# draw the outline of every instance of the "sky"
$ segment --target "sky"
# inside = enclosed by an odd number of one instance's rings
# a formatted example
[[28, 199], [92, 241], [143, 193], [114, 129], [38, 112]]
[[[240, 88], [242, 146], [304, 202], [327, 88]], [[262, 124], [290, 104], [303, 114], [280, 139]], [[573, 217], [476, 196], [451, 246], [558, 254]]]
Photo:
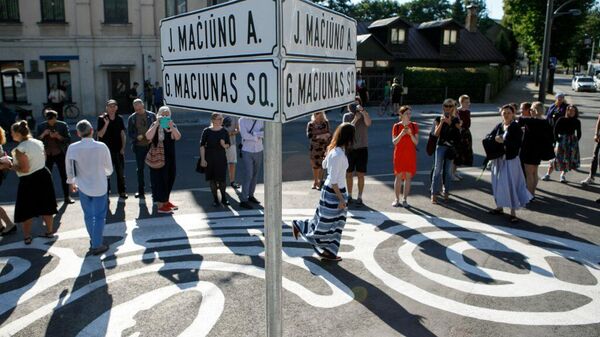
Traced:
[[[501, 19], [503, 16], [503, 0], [486, 0], [486, 5], [488, 12], [489, 17], [493, 19]], [[410, 2], [410, 0], [395, 0], [399, 3], [403, 3]], [[351, 0], [352, 3], [356, 3], [361, 1], [360, 0]]]

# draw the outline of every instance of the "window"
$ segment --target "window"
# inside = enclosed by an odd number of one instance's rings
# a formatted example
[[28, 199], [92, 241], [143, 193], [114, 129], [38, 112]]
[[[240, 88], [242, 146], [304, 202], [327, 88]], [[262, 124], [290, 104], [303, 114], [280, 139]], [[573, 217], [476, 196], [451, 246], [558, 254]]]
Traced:
[[104, 0], [104, 23], [111, 23], [124, 24], [128, 23], [128, 9], [127, 0]]
[[457, 40], [457, 30], [453, 30], [445, 29], [444, 32], [443, 45], [451, 45], [456, 44]]
[[364, 64], [365, 67], [374, 67], [374, 61], [365, 61]]
[[19, 22], [20, 18], [19, 15], [19, 11], [18, 0], [0, 0], [0, 22]]
[[187, 12], [187, 0], [165, 0], [165, 9], [166, 15], [167, 17]]
[[54, 85], [59, 88], [63, 90], [67, 96], [67, 100], [70, 100], [72, 96], [71, 89], [71, 84], [70, 63], [67, 59], [66, 61], [46, 61], [47, 84], [47, 88], [48, 94]]
[[380, 60], [376, 61], [376, 66], [379, 67], [388, 67], [389, 65], [389, 61], [385, 60]]
[[41, 12], [42, 22], [65, 22], [64, 0], [41, 0]]
[[24, 67], [24, 63], [20, 61], [7, 61], [5, 62], [0, 62], [1, 86], [3, 101], [11, 103], [20, 102], [27, 102], [25, 76]]
[[392, 28], [391, 31], [391, 43], [394, 44], [403, 44], [405, 41], [405, 30], [401, 28]]
[[363, 61], [359, 60], [357, 60], [355, 64], [355, 65], [357, 68], [361, 68], [363, 65]]

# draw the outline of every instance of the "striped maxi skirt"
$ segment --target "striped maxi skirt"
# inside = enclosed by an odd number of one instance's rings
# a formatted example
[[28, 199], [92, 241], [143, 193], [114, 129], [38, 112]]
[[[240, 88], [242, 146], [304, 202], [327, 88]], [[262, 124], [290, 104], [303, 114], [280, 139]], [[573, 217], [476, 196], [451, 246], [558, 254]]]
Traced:
[[[306, 220], [294, 220], [293, 223], [299, 231], [301, 236], [304, 240], [312, 245], [317, 254], [322, 255], [325, 251], [335, 256], [338, 254], [343, 229], [346, 223], [346, 219], [347, 209], [338, 209], [339, 201], [333, 189], [329, 186], [325, 186], [321, 192], [319, 204], [312, 219]], [[348, 198], [345, 187], [340, 190], [346, 201]]]

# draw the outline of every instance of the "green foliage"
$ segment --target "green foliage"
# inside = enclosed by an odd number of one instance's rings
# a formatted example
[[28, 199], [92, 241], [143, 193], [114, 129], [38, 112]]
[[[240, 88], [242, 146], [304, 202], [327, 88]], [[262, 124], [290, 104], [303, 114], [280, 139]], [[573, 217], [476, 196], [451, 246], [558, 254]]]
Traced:
[[458, 98], [461, 94], [468, 94], [473, 102], [484, 102], [485, 88], [489, 82], [492, 86], [492, 91], [496, 93], [505, 86], [510, 79], [510, 67], [444, 68], [408, 67], [404, 71], [404, 86], [408, 87], [408, 94], [405, 101], [409, 104], [428, 104], [439, 103], [448, 97]]
[[400, 13], [404, 15], [410, 22], [418, 23], [443, 19], [447, 18], [451, 16], [451, 6], [447, 0], [414, 0], [400, 5]]
[[351, 11], [351, 16], [358, 21], [373, 21], [386, 18], [392, 17], [398, 15], [400, 11], [400, 5], [396, 1], [392, 0], [362, 0], [362, 1], [354, 5]]

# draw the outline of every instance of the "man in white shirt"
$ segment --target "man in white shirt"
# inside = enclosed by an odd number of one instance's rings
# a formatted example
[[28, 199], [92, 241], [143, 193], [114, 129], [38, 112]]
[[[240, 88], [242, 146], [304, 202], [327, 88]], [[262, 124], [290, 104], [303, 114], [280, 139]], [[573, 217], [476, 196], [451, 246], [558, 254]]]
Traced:
[[105, 223], [108, 202], [107, 197], [107, 177], [113, 173], [113, 167], [110, 152], [106, 144], [93, 140], [93, 130], [90, 123], [85, 119], [77, 123], [76, 128], [81, 141], [71, 144], [67, 150], [66, 157], [67, 181], [73, 192], [79, 191], [80, 200], [83, 211], [86, 228], [90, 237], [92, 254], [99, 255], [108, 250], [108, 246], [103, 243], [103, 231]]
[[254, 194], [258, 175], [263, 159], [264, 122], [243, 117], [239, 119], [239, 130], [242, 141], [242, 158], [245, 169], [244, 179], [242, 183], [242, 189], [240, 206], [247, 209], [253, 209], [249, 202], [257, 204], [261, 203], [254, 197]]

